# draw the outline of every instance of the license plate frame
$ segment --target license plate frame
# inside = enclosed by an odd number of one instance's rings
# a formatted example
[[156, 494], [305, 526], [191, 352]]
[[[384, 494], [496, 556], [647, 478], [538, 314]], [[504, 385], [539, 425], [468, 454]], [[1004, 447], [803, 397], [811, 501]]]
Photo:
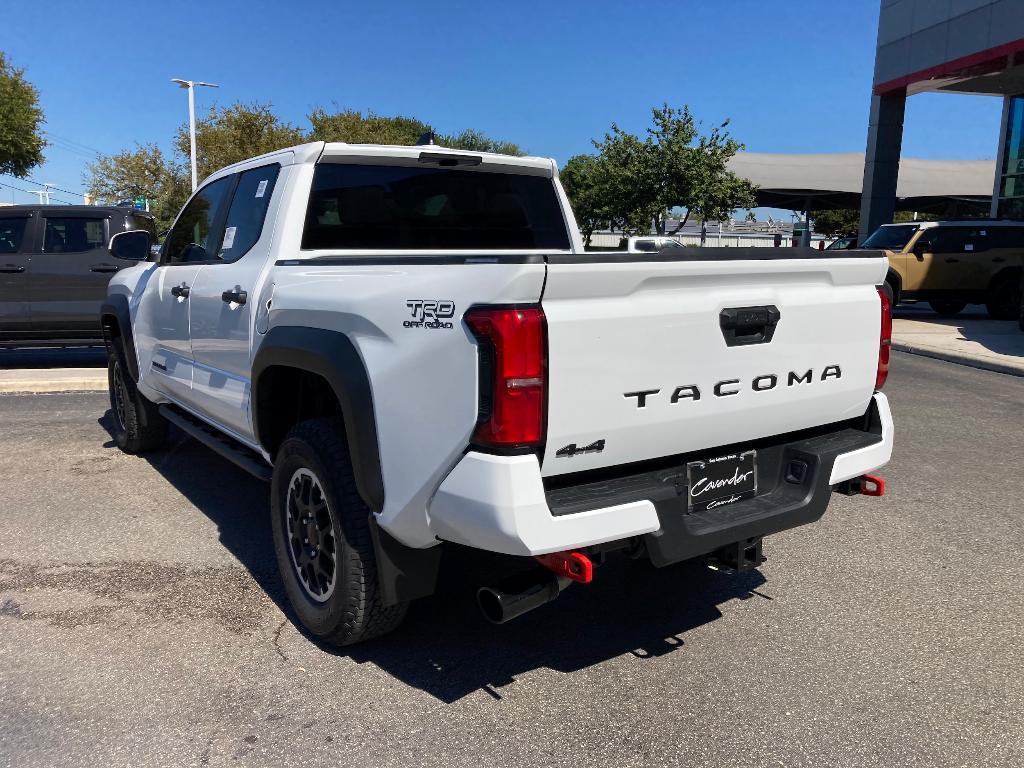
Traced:
[[687, 505], [690, 513], [711, 511], [727, 507], [740, 501], [755, 497], [757, 493], [757, 463], [755, 449], [687, 463]]

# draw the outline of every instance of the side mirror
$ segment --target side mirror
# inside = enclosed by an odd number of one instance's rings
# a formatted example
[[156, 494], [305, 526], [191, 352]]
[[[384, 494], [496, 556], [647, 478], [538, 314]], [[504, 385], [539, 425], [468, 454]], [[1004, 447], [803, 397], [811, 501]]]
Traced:
[[130, 261], [145, 261], [150, 255], [151, 238], [150, 233], [144, 230], [132, 230], [115, 234], [111, 239], [109, 247], [111, 255], [115, 258]]

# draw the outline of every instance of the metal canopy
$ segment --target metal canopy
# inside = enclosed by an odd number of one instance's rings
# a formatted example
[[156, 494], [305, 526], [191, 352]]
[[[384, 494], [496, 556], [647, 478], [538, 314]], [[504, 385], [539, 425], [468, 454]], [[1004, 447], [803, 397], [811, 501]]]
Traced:
[[[730, 170], [758, 185], [758, 205], [793, 210], [820, 210], [860, 208], [865, 158], [863, 153], [795, 154], [754, 153], [738, 153], [729, 163]], [[995, 160], [930, 160], [903, 158], [900, 163], [896, 209], [942, 213], [953, 210], [962, 213], [988, 211], [991, 200], [995, 166]]]

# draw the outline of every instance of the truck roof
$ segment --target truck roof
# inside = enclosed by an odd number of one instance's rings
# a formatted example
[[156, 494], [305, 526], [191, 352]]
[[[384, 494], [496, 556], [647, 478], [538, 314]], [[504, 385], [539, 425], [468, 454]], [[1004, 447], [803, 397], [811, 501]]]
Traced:
[[[436, 145], [402, 145], [352, 144], [341, 142], [312, 142], [286, 148], [245, 160], [223, 168], [211, 174], [209, 178], [232, 172], [276, 158], [287, 164], [311, 164], [319, 162], [338, 162], [348, 158], [363, 158], [384, 161], [390, 160], [423, 161], [424, 157], [435, 158], [442, 164], [446, 155], [454, 161], [452, 165], [471, 167], [478, 165], [501, 166], [508, 170], [517, 169], [521, 172], [554, 176], [557, 172], [557, 165], [553, 159], [534, 156], [517, 156], [455, 149]], [[282, 156], [291, 154], [290, 161], [284, 161]], [[456, 162], [460, 158], [470, 162]]]

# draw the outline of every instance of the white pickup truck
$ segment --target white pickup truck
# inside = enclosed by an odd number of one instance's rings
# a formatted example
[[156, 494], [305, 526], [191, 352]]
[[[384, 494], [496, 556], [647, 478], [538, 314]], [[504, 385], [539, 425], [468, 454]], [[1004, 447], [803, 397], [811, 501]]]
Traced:
[[129, 453], [157, 448], [171, 422], [271, 485], [272, 530], [280, 573], [296, 615], [312, 633], [338, 645], [366, 639], [396, 628], [409, 601], [433, 592], [441, 556], [455, 544], [521, 557], [532, 567], [511, 582], [485, 586], [477, 593], [485, 616], [500, 623], [553, 599], [570, 583], [592, 581], [595, 567], [616, 553], [648, 557], [657, 566], [702, 556], [719, 569], [745, 570], [761, 564], [761, 537], [821, 518], [833, 492], [881, 494], [881, 480], [866, 475], [890, 460], [894, 430], [883, 386], [888, 368], [890, 311], [880, 290], [888, 266], [880, 252], [828, 254], [795, 249], [676, 249], [654, 253], [585, 253], [553, 160], [452, 151], [434, 145], [403, 147], [311, 143], [246, 161], [215, 173], [192, 195], [153, 261], [147, 232], [120, 232], [110, 243], [116, 254], [141, 261], [113, 277], [102, 311], [116, 442]]

